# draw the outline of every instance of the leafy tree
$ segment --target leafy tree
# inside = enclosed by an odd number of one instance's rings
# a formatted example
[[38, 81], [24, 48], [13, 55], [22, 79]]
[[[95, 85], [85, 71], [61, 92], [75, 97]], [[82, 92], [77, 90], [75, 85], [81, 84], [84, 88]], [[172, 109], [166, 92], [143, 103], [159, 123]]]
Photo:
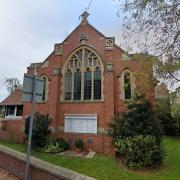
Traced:
[[[180, 81], [179, 77], [180, 63], [180, 27], [180, 4], [179, 0], [131, 0], [125, 1], [119, 0], [119, 9], [117, 14], [121, 17], [123, 17], [124, 24], [123, 29], [124, 45], [128, 46], [129, 50], [133, 51], [138, 49], [144, 52], [149, 52], [153, 54], [157, 57], [156, 68], [156, 74], [159, 78], [163, 78], [169, 82], [173, 80], [173, 83]], [[166, 63], [162, 63], [162, 58], [166, 56]]]
[[19, 80], [18, 79], [13, 77], [9, 78], [6, 77], [5, 80], [6, 85], [7, 89], [7, 90], [10, 94], [14, 91], [22, 88], [22, 86]]
[[156, 78], [161, 79], [162, 79], [167, 83], [171, 85], [176, 84], [174, 83], [180, 82], [180, 58], [174, 58], [171, 60], [170, 61], [168, 60], [164, 62], [159, 58], [155, 58], [154, 65], [154, 74]]
[[[154, 57], [148, 54], [141, 53], [137, 53], [133, 55], [133, 59], [137, 61], [140, 66], [139, 65], [139, 70], [135, 72], [134, 73], [135, 78], [137, 82], [136, 85], [138, 92], [143, 93], [141, 94], [146, 94], [146, 96], [152, 96], [154, 92], [155, 91], [150, 91], [153, 90], [157, 80], [154, 79], [153, 75], [153, 71]], [[143, 82], [144, 83], [139, 83], [139, 82]]]
[[153, 166], [158, 164], [162, 162], [163, 156], [163, 150], [161, 146], [161, 137], [162, 133], [160, 123], [156, 116], [154, 111], [149, 101], [142, 95], [137, 93], [132, 101], [127, 104], [127, 111], [123, 113], [117, 113], [113, 119], [113, 121], [110, 125], [111, 129], [110, 130], [110, 134], [113, 139], [113, 143], [121, 157], [126, 166], [130, 168], [137, 168], [147, 166]]
[[175, 120], [177, 125], [178, 131], [180, 134], [180, 102], [177, 98], [177, 92], [175, 91], [176, 92], [172, 92], [170, 95], [171, 108], [172, 116]]
[[163, 129], [164, 134], [169, 135], [176, 135], [177, 131], [177, 124], [175, 118], [172, 117], [171, 112], [170, 105], [170, 101], [169, 96], [165, 96], [167, 97], [163, 97], [157, 98], [157, 112], [156, 112], [159, 119], [160, 119]]
[[[46, 116], [38, 113], [36, 113], [34, 119], [33, 123], [32, 140], [32, 146], [35, 148], [44, 148], [48, 141], [49, 137], [50, 133], [51, 135], [51, 130], [49, 128], [49, 123], [50, 121], [47, 114]], [[27, 121], [26, 127], [25, 130], [25, 134], [28, 135], [29, 133], [29, 129], [30, 121]]]

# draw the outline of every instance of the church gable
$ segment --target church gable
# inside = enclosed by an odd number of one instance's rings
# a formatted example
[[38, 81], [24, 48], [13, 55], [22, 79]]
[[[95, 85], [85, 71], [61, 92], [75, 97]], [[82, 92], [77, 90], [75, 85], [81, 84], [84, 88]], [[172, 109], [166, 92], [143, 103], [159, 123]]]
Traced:
[[55, 50], [54, 48], [55, 55], [61, 55], [63, 52], [63, 56], [66, 56], [75, 49], [81, 45], [85, 45], [89, 46], [98, 51], [103, 52], [104, 48], [105, 50], [106, 42], [105, 44], [106, 37], [94, 28], [87, 22], [81, 22], [81, 23], [62, 43], [58, 44], [55, 45]]
[[[115, 38], [113, 37], [107, 37], [90, 24], [87, 19], [87, 15], [85, 11], [85, 15], [82, 15], [82, 20], [80, 24], [65, 38], [63, 42], [61, 42], [54, 44], [54, 50], [47, 58], [42, 64], [40, 68], [42, 68], [50, 66], [58, 66], [60, 60], [61, 62], [60, 64], [64, 63], [69, 55], [70, 54], [77, 48], [83, 45], [89, 46], [89, 47], [93, 49], [102, 57], [103, 61], [107, 61], [107, 63], [112, 62], [115, 60], [121, 61], [127, 61], [132, 60], [132, 58], [128, 56], [128, 54], [122, 50], [119, 46], [115, 44]], [[56, 62], [55, 64], [53, 63]]]
[[102, 55], [103, 55], [105, 50], [111, 51], [114, 50], [122, 52], [120, 48], [117, 48], [117, 45], [115, 45], [115, 38], [113, 37], [107, 37], [90, 24], [87, 19], [87, 14], [85, 11], [84, 14], [82, 16], [82, 20], [80, 24], [68, 35], [62, 43], [59, 43], [55, 44], [54, 49], [54, 55], [62, 55], [63, 57], [67, 57], [68, 55], [68, 53], [70, 53], [75, 49], [81, 45], [86, 45], [94, 49]]

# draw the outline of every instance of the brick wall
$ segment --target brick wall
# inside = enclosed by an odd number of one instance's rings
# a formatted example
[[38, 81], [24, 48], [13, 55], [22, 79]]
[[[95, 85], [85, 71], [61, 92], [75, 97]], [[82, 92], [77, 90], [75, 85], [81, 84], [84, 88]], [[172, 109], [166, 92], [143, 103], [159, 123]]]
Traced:
[[19, 143], [23, 143], [25, 138], [24, 131], [23, 133], [24, 122], [23, 120], [19, 120], [11, 119], [12, 120], [5, 119], [7, 120], [2, 120], [2, 128], [0, 130], [0, 139], [8, 139], [13, 141], [14, 142]]
[[[122, 71], [127, 68], [134, 72], [140, 71], [140, 65], [138, 61], [130, 60], [125, 60], [121, 57], [126, 54], [123, 50], [116, 46], [114, 46], [113, 50], [106, 49], [105, 44], [105, 36], [104, 36], [93, 28], [87, 23], [83, 23], [76, 28], [71, 35], [67, 37], [63, 43], [63, 52], [59, 57], [52, 52], [46, 59], [49, 63], [48, 67], [38, 68], [38, 76], [45, 75], [49, 78], [49, 89], [48, 100], [44, 103], [40, 104], [36, 104], [36, 111], [45, 114], [49, 114], [51, 119], [51, 123], [50, 125], [53, 129], [57, 129], [64, 126], [64, 114], [97, 114], [98, 118], [98, 128], [107, 128], [113, 116], [116, 111], [125, 111], [125, 105], [124, 100], [120, 98], [120, 91], [121, 91], [119, 79]], [[54, 68], [58, 66], [62, 71], [64, 63], [67, 59], [68, 55], [75, 49], [81, 45], [80, 36], [84, 33], [88, 34], [88, 38], [85, 44], [86, 45], [94, 49], [98, 53], [101, 58], [104, 69], [103, 77], [104, 79], [103, 83], [104, 87], [103, 91], [104, 99], [100, 102], [86, 102], [72, 103], [62, 102], [60, 98], [62, 94], [62, 72], [58, 75], [54, 75], [53, 72]], [[110, 141], [108, 137], [99, 134], [91, 136], [95, 144], [96, 145], [92, 145], [92, 149], [102, 153], [108, 153], [112, 154], [113, 152]], [[25, 102], [23, 116], [29, 115], [31, 105]], [[80, 134], [73, 134], [74, 138], [77, 136], [83, 138], [86, 143], [88, 135]], [[113, 67], [113, 71], [106, 71], [106, 63], [112, 63]], [[154, 91], [153, 87], [149, 91], [151, 95], [149, 97], [152, 102], [154, 101]], [[56, 130], [57, 136], [61, 136], [68, 138], [69, 136]], [[32, 69], [28, 69], [27, 73], [31, 74], [35, 71]], [[90, 145], [86, 145], [89, 146], [90, 149]]]
[[[17, 177], [21, 179], [23, 179], [24, 175], [25, 166], [25, 162], [14, 157], [8, 155], [8, 154], [1, 152], [0, 153], [0, 159], [1, 159], [0, 163], [0, 167], [11, 173]], [[30, 166], [30, 173], [29, 171], [30, 179], [33, 180], [43, 180], [47, 179], [54, 180], [59, 180], [60, 178], [58, 177], [56, 177], [45, 172], [32, 166]], [[62, 179], [64, 179], [65, 178], [61, 178]]]
[[[95, 180], [95, 179], [88, 176], [83, 175], [74, 171], [58, 166], [56, 166], [52, 164], [33, 157], [31, 157], [29, 169], [29, 180], [61, 180], [65, 179], [74, 180], [80, 180], [78, 179], [85, 180]], [[18, 152], [14, 150], [1, 145], [0, 146], [0, 167], [14, 175], [21, 179], [25, 178], [24, 177], [25, 163], [26, 155], [22, 153]]]
[[93, 150], [98, 153], [101, 153], [109, 155], [114, 155], [114, 149], [112, 145], [112, 139], [110, 137], [103, 135], [84, 134], [76, 133], [65, 133], [61, 132], [63, 133], [59, 133], [55, 136], [60, 137], [62, 137], [69, 143], [72, 148], [74, 148], [74, 143], [76, 139], [81, 138], [83, 141], [85, 150]]

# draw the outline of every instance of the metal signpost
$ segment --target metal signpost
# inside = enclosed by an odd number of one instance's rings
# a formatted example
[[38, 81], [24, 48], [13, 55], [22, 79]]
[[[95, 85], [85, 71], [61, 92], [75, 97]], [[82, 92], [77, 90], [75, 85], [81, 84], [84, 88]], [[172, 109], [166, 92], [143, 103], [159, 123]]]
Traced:
[[35, 75], [32, 76], [24, 75], [23, 86], [23, 91], [22, 98], [23, 102], [30, 102], [32, 103], [31, 110], [30, 126], [29, 129], [28, 139], [27, 156], [25, 169], [24, 180], [28, 180], [29, 176], [28, 177], [29, 171], [30, 158], [31, 152], [31, 142], [32, 138], [33, 122], [34, 117], [35, 107], [34, 108], [36, 102], [42, 102], [43, 89], [44, 83], [43, 79]]

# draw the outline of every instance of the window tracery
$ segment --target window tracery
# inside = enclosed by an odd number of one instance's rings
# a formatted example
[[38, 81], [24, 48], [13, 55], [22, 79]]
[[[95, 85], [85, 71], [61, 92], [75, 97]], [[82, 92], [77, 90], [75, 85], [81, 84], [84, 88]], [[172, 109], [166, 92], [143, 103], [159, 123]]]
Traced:
[[103, 68], [102, 63], [100, 58], [94, 50], [85, 46], [82, 46], [82, 47], [75, 51], [70, 57], [65, 64], [64, 71], [64, 100], [101, 100], [102, 96], [102, 78]]

